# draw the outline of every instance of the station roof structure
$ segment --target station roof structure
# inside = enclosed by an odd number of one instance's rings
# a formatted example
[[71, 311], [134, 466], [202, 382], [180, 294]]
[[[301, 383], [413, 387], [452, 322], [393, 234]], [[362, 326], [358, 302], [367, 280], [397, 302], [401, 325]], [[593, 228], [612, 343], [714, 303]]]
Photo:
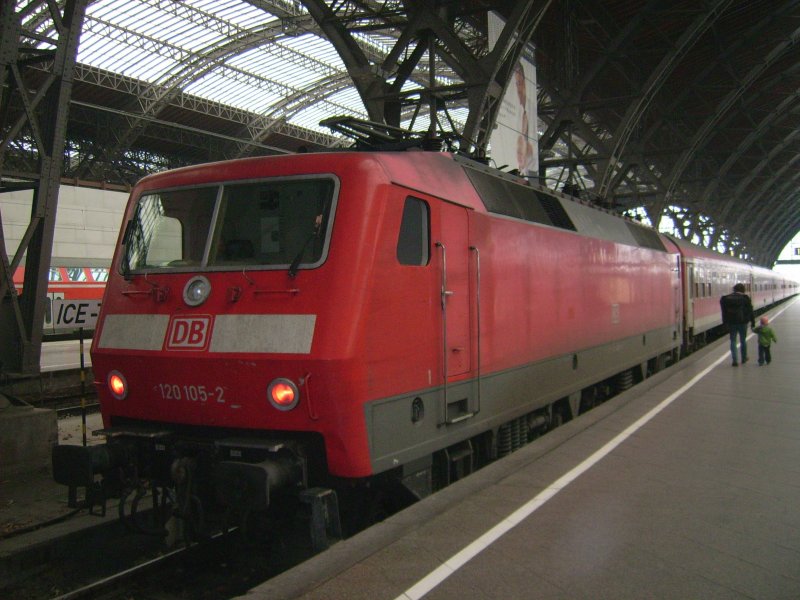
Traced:
[[[575, 183], [585, 196], [617, 209], [643, 208], [652, 223], [669, 210], [682, 235], [769, 264], [800, 228], [795, 182], [797, 153], [800, 10], [797, 2], [784, 0], [647, 1], [643, 0], [536, 0], [528, 3], [537, 20], [524, 33], [537, 50], [539, 96], [541, 171], [553, 186]], [[365, 78], [364, 70], [393, 83], [413, 52], [421, 53], [404, 82], [400, 126], [429, 127], [428, 91], [440, 97], [439, 118], [445, 129], [464, 129], [470, 111], [465, 86], [475, 85], [476, 63], [487, 55], [486, 22], [490, 9], [509, 17], [519, 2], [490, 1], [156, 0], [98, 0], [87, 4], [82, 25], [70, 109], [66, 177], [130, 183], [146, 172], [176, 165], [249, 154], [340, 147], [348, 143], [318, 123], [337, 114], [370, 118], [354, 78]], [[55, 26], [46, 2], [17, 2], [24, 28], [34, 34], [22, 42], [40, 47]]]
[[[677, 236], [769, 266], [800, 229], [800, 152], [800, 3], [793, 0], [184, 0], [37, 0], [2, 3], [0, 150], [0, 181], [45, 181], [47, 148], [53, 148], [59, 172], [48, 176], [128, 185], [149, 172], [200, 162], [254, 155], [347, 147], [350, 141], [319, 123], [340, 114], [421, 131], [433, 127], [438, 134], [457, 139], [459, 151], [492, 154], [488, 141], [500, 98], [526, 43], [535, 47], [538, 86], [539, 176], [546, 185], [566, 190], [612, 210], [635, 214], [656, 226], [669, 218]], [[507, 24], [495, 48], [487, 42], [488, 13], [501, 14]]]

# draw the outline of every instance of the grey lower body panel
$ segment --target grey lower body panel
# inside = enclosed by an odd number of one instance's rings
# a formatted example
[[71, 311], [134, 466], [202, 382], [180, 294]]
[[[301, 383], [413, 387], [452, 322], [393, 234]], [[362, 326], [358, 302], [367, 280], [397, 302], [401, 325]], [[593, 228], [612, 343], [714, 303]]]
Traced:
[[507, 370], [485, 374], [480, 377], [440, 386], [366, 403], [365, 413], [373, 472], [378, 473], [407, 463], [506, 423], [510, 420], [541, 408], [610, 377], [623, 370], [643, 364], [649, 360], [677, 348], [679, 343], [674, 337], [674, 328], [666, 328], [599, 346], [531, 363]]

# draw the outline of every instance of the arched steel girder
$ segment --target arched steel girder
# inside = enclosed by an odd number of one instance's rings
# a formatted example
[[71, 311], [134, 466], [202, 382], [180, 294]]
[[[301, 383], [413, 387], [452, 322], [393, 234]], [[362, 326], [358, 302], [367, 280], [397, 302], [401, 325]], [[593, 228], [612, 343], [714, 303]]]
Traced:
[[688, 148], [683, 151], [671, 170], [667, 186], [667, 198], [671, 197], [675, 192], [683, 174], [689, 164], [713, 136], [715, 128], [725, 115], [768, 69], [800, 40], [800, 28], [796, 28], [787, 38], [778, 42], [769, 53], [742, 78], [739, 85], [725, 96], [718, 104], [713, 114], [699, 127], [689, 143]]
[[[332, 26], [327, 30], [309, 14], [302, 13], [302, 24], [299, 17], [286, 17], [293, 27], [324, 37], [332, 43], [347, 67], [349, 60], [356, 72], [365, 65], [378, 82], [393, 76], [395, 80], [390, 84], [392, 91], [399, 91], [405, 82], [413, 78], [415, 68], [427, 49], [427, 44], [418, 44], [408, 57], [401, 60], [405, 50], [415, 41], [414, 35], [423, 28], [424, 19], [431, 17], [425, 11], [408, 9], [408, 15], [401, 1], [381, 2], [362, 0], [349, 3], [339, 3], [342, 13], [333, 13], [327, 5], [315, 2], [319, 14], [334, 15], [324, 24]], [[387, 36], [391, 37], [395, 30], [402, 30], [389, 53], [355, 39], [350, 32], [361, 29], [379, 29], [388, 30]], [[287, 3], [280, 0], [246, 0], [251, 4], [273, 14], [280, 14], [280, 6]], [[326, 36], [329, 31], [339, 31], [334, 41]], [[428, 81], [418, 80], [419, 85], [426, 85]], [[457, 61], [451, 59], [449, 63], [457, 65]], [[442, 35], [449, 36], [446, 30]], [[444, 54], [445, 63], [448, 57]], [[335, 45], [342, 42], [342, 46]]]
[[[578, 136], [596, 151], [596, 155], [587, 155], [579, 149], [572, 136], [563, 138], [573, 151], [576, 157], [581, 155], [585, 157], [581, 165], [593, 175], [593, 181], [597, 182], [597, 171], [593, 164], [598, 161], [604, 156], [608, 156], [610, 151], [605, 142], [586, 121], [580, 119], [572, 123]], [[642, 165], [646, 167], [637, 171], [637, 175], [646, 179], [652, 184], [663, 194], [664, 186], [663, 182], [652, 172], [648, 166]], [[564, 98], [557, 89], [546, 81], [540, 79], [539, 84], [545, 91], [547, 95], [560, 105], [566, 102]], [[623, 176], [631, 185], [633, 190], [640, 184], [634, 178], [629, 168]], [[551, 163], [547, 160], [541, 160], [540, 165], [540, 171], [551, 167]], [[547, 120], [547, 116], [541, 116], [542, 120]]]
[[[797, 141], [798, 130], [792, 130], [781, 142], [774, 144], [758, 163], [749, 168], [746, 176], [741, 179], [723, 205], [718, 213], [718, 218], [725, 219], [736, 208], [748, 192], [746, 188], [767, 169], [774, 168], [776, 158], [789, 147]], [[750, 146], [744, 146], [745, 142], [753, 143], [759, 140], [783, 120], [800, 111], [800, 106], [797, 101], [800, 97], [800, 90], [787, 98], [756, 127], [740, 146], [742, 153]], [[759, 196], [764, 194], [767, 188], [763, 186], [755, 192]], [[720, 172], [719, 179], [725, 177], [727, 171]], [[741, 158], [737, 147], [736, 158]]]
[[789, 197], [787, 197], [786, 202], [788, 208], [781, 213], [781, 218], [775, 219], [775, 228], [770, 231], [770, 228], [765, 228], [764, 235], [765, 239], [764, 242], [770, 253], [773, 262], [777, 259], [780, 253], [786, 245], [790, 243], [800, 232], [800, 196], [796, 193]]
[[794, 202], [794, 206], [790, 206], [782, 215], [782, 218], [773, 222], [762, 230], [763, 249], [758, 255], [758, 263], [770, 267], [771, 267], [779, 257], [781, 251], [800, 231], [800, 210], [797, 205], [800, 205], [800, 199], [796, 194], [791, 197], [790, 202]]
[[[176, 107], [208, 115], [238, 124], [245, 128], [255, 120], [252, 112], [219, 103], [183, 93], [174, 98], [170, 106]], [[90, 84], [104, 87], [137, 97], [145, 86], [141, 81], [136, 80], [83, 65], [76, 65], [77, 79]], [[334, 147], [338, 139], [331, 135], [304, 129], [281, 120], [280, 122], [272, 121], [272, 132], [305, 141], [309, 144]], [[87, 103], [80, 103], [86, 108], [120, 116], [132, 120], [136, 118], [136, 113]], [[168, 125], [168, 123], [155, 117], [145, 117], [154, 126]], [[248, 134], [239, 141], [246, 146], [249, 140]], [[106, 124], [103, 129], [111, 134], [112, 126]], [[73, 167], [68, 176], [77, 177]], [[173, 125], [179, 129], [186, 129], [185, 125]], [[210, 134], [221, 138], [218, 134]], [[226, 156], [234, 156], [234, 152]], [[277, 148], [272, 149], [276, 151], [281, 151]]]
[[[698, 199], [698, 204], [703, 207], [726, 178], [731, 169], [736, 165], [750, 148], [762, 139], [767, 132], [798, 110], [797, 102], [800, 97], [800, 89], [797, 92], [786, 98], [773, 110], [769, 112], [729, 155], [719, 169], [716, 176], [706, 185]], [[776, 146], [756, 165], [748, 171], [748, 175], [737, 185], [736, 191], [729, 198], [718, 212], [718, 218], [724, 218], [739, 199], [743, 190], [774, 157], [788, 145], [800, 132], [793, 130], [780, 144]]]
[[[460, 94], [466, 96], [469, 109], [468, 119], [461, 133], [464, 138], [484, 151], [499, 103], [513, 68], [551, 0], [516, 2], [495, 48], [482, 56], [467, 46], [454, 30], [447, 17], [448, 3], [405, 2], [408, 19], [392, 50], [381, 61], [370, 62], [336, 13], [323, 0], [302, 0], [303, 4], [337, 50], [353, 80], [371, 120], [396, 126], [400, 125], [400, 106], [403, 101], [402, 86], [427, 51], [431, 61], [435, 53], [463, 82]], [[428, 70], [429, 81], [421, 83], [426, 90], [433, 111], [437, 111], [436, 100], [438, 93], [432, 68]], [[408, 56], [398, 68], [397, 61], [404, 53]], [[437, 120], [433, 114], [432, 125]], [[414, 45], [414, 51], [406, 52]], [[453, 93], [453, 85], [447, 91]], [[391, 85], [388, 80], [393, 77]]]
[[[787, 182], [784, 178], [787, 173], [791, 173], [797, 162], [800, 161], [800, 154], [794, 154], [786, 163], [773, 172], [764, 184], [760, 185], [758, 190], [754, 191], [749, 197], [747, 202], [741, 209], [733, 222], [734, 227], [742, 226], [750, 220], [752, 211], [763, 205], [762, 198], [767, 197], [780, 197], [784, 195]], [[797, 135], [793, 132], [787, 137], [791, 138], [786, 144], [780, 146], [780, 150], [783, 150], [791, 145]], [[741, 191], [741, 195], [744, 196], [744, 191]], [[793, 175], [791, 181], [797, 176]]]
[[[27, 25], [28, 31], [38, 31], [43, 24], [50, 23], [53, 18], [52, 13], [52, 9], [47, 2], [40, 1], [40, 2], [33, 1], [26, 6], [20, 8], [18, 15], [20, 23], [24, 21]], [[2, 8], [12, 10], [11, 6]]]
[[[582, 99], [597, 75], [606, 67], [637, 31], [646, 16], [658, 6], [664, 3], [660, 0], [650, 0], [616, 35], [608, 34], [611, 39], [604, 47], [605, 51], [599, 60], [595, 61], [575, 86], [570, 89], [569, 96], [565, 96], [557, 112], [553, 117], [551, 123], [540, 139], [540, 151], [552, 148], [563, 129], [561, 124], [565, 121], [573, 121], [578, 120], [578, 113], [576, 109], [580, 104]], [[609, 31], [614, 24], [607, 20], [603, 11], [597, 10], [593, 15], [605, 32]], [[582, 2], [588, 10], [597, 4]]]
[[[429, 47], [431, 27], [436, 26], [441, 37], [456, 48], [463, 45], [453, 33], [442, 25], [437, 15], [430, 13], [426, 6], [422, 9], [413, 11], [406, 26], [390, 52], [384, 56], [380, 55], [373, 49], [358, 43], [345, 25], [345, 21], [364, 18], [364, 14], [334, 15], [328, 6], [319, 2], [311, 2], [309, 10], [312, 16], [323, 21], [308, 26], [321, 35], [325, 34], [333, 44], [348, 69], [346, 81], [341, 75], [333, 75], [307, 89], [289, 94], [286, 99], [275, 106], [277, 110], [255, 120], [253, 126], [258, 127], [257, 123], [263, 122], [268, 124], [255, 136], [262, 137], [282, 120], [309, 103], [309, 98], [324, 99], [354, 83], [361, 96], [370, 118], [398, 126], [401, 119], [402, 86], [413, 76], [415, 68]], [[390, 27], [383, 19], [399, 16], [393, 11], [386, 12], [382, 4], [374, 9], [367, 7], [368, 3], [360, 3], [377, 26]], [[445, 63], [460, 68], [459, 62], [444, 52], [440, 52]], [[250, 0], [251, 4], [272, 11], [272, 2]], [[419, 42], [401, 63], [399, 59], [415, 41]], [[394, 80], [390, 83], [382, 77], [393, 76]], [[370, 96], [377, 91], [377, 97]], [[418, 81], [422, 85], [429, 83]], [[369, 98], [364, 99], [365, 92]]]
[[[464, 79], [475, 75], [478, 64], [474, 61], [470, 50], [447, 23], [426, 3], [408, 7], [407, 21], [398, 20], [403, 10], [386, 11], [385, 5], [370, 6], [371, 2], [358, 2], [367, 11], [363, 14], [348, 12], [334, 14], [328, 6], [315, 0], [311, 0], [308, 6], [313, 8], [312, 16], [325, 19], [317, 24], [321, 35], [325, 34], [343, 60], [370, 119], [396, 126], [401, 125], [403, 105], [409, 103], [402, 87], [412, 79], [419, 88], [420, 100], [430, 100], [443, 92], [446, 88], [437, 88], [431, 77], [438, 76]], [[369, 22], [363, 26], [369, 28], [402, 29], [390, 51], [382, 54], [370, 46], [361, 44], [351, 35], [350, 28], [359, 29], [358, 23], [367, 17]], [[436, 71], [435, 64], [427, 66], [427, 76], [415, 70], [426, 53], [438, 57], [447, 68]], [[446, 93], [451, 96], [465, 95], [464, 85], [448, 87]]]
[[608, 161], [598, 186], [598, 194], [603, 198], [609, 193], [609, 184], [614, 173], [618, 168], [630, 137], [649, 107], [651, 103], [681, 60], [716, 20], [732, 0], [716, 0], [707, 10], [696, 18], [675, 43], [672, 50], [660, 62], [650, 75], [637, 98], [628, 108], [613, 137], [614, 141]]
[[[439, 18], [427, 5], [411, 7], [407, 21], [392, 49], [383, 57], [374, 52], [367, 54], [367, 49], [358, 43], [339, 16], [321, 0], [304, 0], [304, 4], [322, 32], [332, 44], [341, 58], [364, 105], [370, 120], [399, 127], [401, 118], [402, 87], [411, 78], [417, 65], [427, 51], [431, 49], [434, 38], [433, 32], [462, 58], [470, 55], [463, 43]], [[439, 54], [446, 64], [463, 78], [462, 68], [471, 69], [474, 65], [464, 65], [440, 49]], [[417, 81], [422, 86], [427, 87], [430, 94], [435, 94], [434, 85], [431, 81]], [[409, 47], [415, 44], [414, 48], [402, 62], [398, 62]], [[433, 76], [434, 69], [429, 69], [429, 77]], [[393, 76], [393, 82], [388, 81]]]
[[786, 203], [787, 209], [781, 212], [781, 218], [774, 220], [769, 226], [762, 229], [763, 243], [766, 249], [766, 258], [764, 264], [773, 265], [783, 249], [800, 231], [800, 194], [795, 193], [786, 199]]
[[[778, 12], [766, 14], [762, 19], [749, 28], [745, 34], [725, 48], [717, 61], [710, 63], [692, 83], [684, 87], [684, 91], [675, 98], [667, 112], [672, 113], [682, 104], [690, 90], [696, 87], [713, 69], [716, 65], [733, 57], [736, 51], [743, 47], [747, 47], [753, 39], [757, 39], [770, 32], [775, 21], [784, 18], [795, 10], [796, 2], [792, 2], [784, 5]], [[769, 113], [729, 156], [717, 171], [717, 176], [713, 178], [703, 190], [697, 202], [703, 206], [719, 187], [720, 182], [724, 181], [729, 171], [749, 148], [758, 141], [761, 136], [771, 125], [780, 123], [780, 118], [785, 117], [800, 92], [798, 92], [780, 103], [775, 109]], [[730, 200], [723, 209], [722, 214], [726, 214], [731, 204]], [[772, 88], [772, 82], [765, 82], [761, 88]], [[784, 77], [789, 73], [783, 72], [773, 79], [779, 79]], [[647, 137], [655, 134], [655, 127]], [[800, 66], [798, 65], [790, 71], [796, 71]]]
[[[249, 0], [249, 3], [279, 18], [280, 22], [269, 23], [257, 31], [242, 29], [211, 14], [179, 6], [169, 8], [190, 20], [196, 20], [199, 14], [205, 24], [217, 25], [217, 29], [231, 37], [231, 43], [219, 46], [212, 46], [208, 53], [198, 55], [174, 46], [171, 51], [178, 54], [177, 65], [174, 71], [138, 93], [141, 119], [137, 119], [133, 110], [126, 114], [125, 136], [117, 141], [111, 154], [119, 155], [133, 145], [136, 138], [143, 130], [148, 120], [154, 118], [181, 94], [186, 85], [198, 80], [211, 71], [221, 69], [231, 73], [234, 78], [258, 79], [265, 89], [273, 89], [282, 95], [297, 96], [297, 91], [286, 88], [266, 78], [242, 72], [224, 63], [230, 58], [275, 41], [285, 34], [288, 22], [292, 30], [321, 35], [320, 31], [311, 16], [302, 12], [292, 3], [279, 0]], [[336, 70], [318, 60], [289, 49], [284, 49], [294, 61], [301, 61], [327, 78], [335, 80], [337, 75]], [[259, 116], [246, 126], [267, 133], [286, 126], [286, 115], [273, 114], [266, 117]], [[140, 34], [136, 39], [144, 39], [144, 43], [155, 43], [169, 51], [171, 46], [161, 41], [148, 40]], [[91, 169], [90, 163], [78, 173], [84, 173]], [[254, 146], [242, 145], [241, 153]]]
[[[767, 194], [773, 195], [774, 191], [770, 189], [770, 184], [760, 186], [753, 196], [749, 198], [745, 208], [740, 211], [735, 222], [730, 226], [735, 229], [744, 226], [748, 221], [745, 216], [750, 217], [750, 210], [754, 207], [759, 207], [759, 210], [763, 208], [760, 199]], [[792, 167], [794, 163], [800, 160], [800, 156], [796, 156], [790, 160], [777, 171], [773, 176], [772, 181], [781, 176]], [[744, 194], [742, 183], [739, 183], [743, 190], [738, 190], [729, 196], [736, 198], [738, 203]], [[716, 245], [721, 232], [718, 231], [712, 238], [712, 246]], [[719, 223], [724, 223], [725, 219], [717, 214], [714, 219]], [[783, 150], [787, 145], [780, 144], [780, 149]]]
[[[747, 189], [754, 179], [766, 169], [774, 167], [774, 159], [793, 145], [797, 145], [799, 132], [795, 129], [779, 144], [774, 147], [748, 174], [737, 186], [734, 192], [726, 203], [724, 211], [719, 215], [719, 219], [726, 219], [735, 205], [739, 210], [734, 222], [734, 227], [738, 227], [747, 221], [764, 196], [770, 193], [772, 184], [785, 174], [786, 170], [796, 162], [799, 156], [795, 154], [784, 167], [780, 167], [770, 176], [765, 185], [761, 185], [758, 189], [749, 193]], [[743, 202], [746, 195], [748, 202]]]
[[[311, 103], [320, 101], [350, 87], [352, 81], [346, 72], [332, 77], [322, 82], [314, 82], [306, 88], [296, 92], [275, 105], [272, 111], [263, 115], [257, 115], [245, 126], [247, 137], [257, 142], [262, 142], [281, 124], [288, 118]], [[257, 149], [251, 144], [240, 144], [240, 149], [236, 156], [240, 157], [247, 156]]]
[[[796, 155], [774, 175], [769, 184], [763, 187], [770, 189], [769, 199], [766, 204], [753, 203], [753, 208], [757, 207], [760, 212], [777, 215], [785, 215], [784, 205], [790, 209], [792, 200], [797, 197], [796, 189], [800, 186], [800, 172], [795, 173], [786, 179], [782, 179], [783, 175], [793, 170], [793, 166], [800, 160], [800, 155]], [[751, 235], [758, 245], [769, 244], [779, 230], [788, 222], [783, 216], [775, 219], [765, 227], [761, 227]], [[783, 242], [781, 248], [786, 244], [797, 231], [796, 227]], [[747, 221], [741, 218], [738, 227], [745, 229]], [[763, 223], [763, 220], [751, 220], [752, 223]]]
[[371, 121], [385, 122], [386, 117], [383, 97], [389, 92], [389, 86], [382, 76], [374, 70], [364, 52], [343, 23], [336, 16], [332, 9], [321, 0], [301, 0], [303, 5], [337, 51], [345, 66], [364, 104]]
[[[783, 19], [792, 14], [798, 4], [798, 0], [791, 0], [786, 2], [778, 9], [767, 14], [761, 19], [748, 28], [745, 33], [722, 48], [718, 60], [709, 62], [697, 75], [693, 80], [682, 87], [682, 91], [674, 95], [669, 103], [660, 113], [663, 117], [655, 120], [642, 137], [642, 142], [645, 147], [661, 132], [664, 126], [675, 129], [675, 125], [666, 117], [677, 114], [681, 106], [686, 103], [689, 95], [702, 84], [719, 65], [735, 55], [737, 51], [748, 46], [753, 40], [769, 33], [777, 20]], [[670, 201], [665, 194], [661, 199], [656, 209], [657, 214], [661, 213]], [[676, 189], [671, 189], [672, 195], [675, 195]]]
[[699, 71], [692, 81], [682, 85], [680, 90], [672, 95], [665, 107], [659, 112], [665, 117], [655, 120], [642, 137], [644, 143], [648, 144], [658, 135], [662, 127], [671, 123], [668, 119], [673, 115], [679, 113], [680, 107], [686, 103], [690, 94], [703, 85], [704, 81], [710, 76], [719, 65], [725, 63], [741, 49], [746, 48], [756, 39], [768, 34], [776, 21], [789, 16], [798, 4], [798, 0], [786, 1], [781, 9], [767, 14], [761, 19], [748, 28], [745, 33], [721, 48], [717, 60], [709, 61], [707, 65]]

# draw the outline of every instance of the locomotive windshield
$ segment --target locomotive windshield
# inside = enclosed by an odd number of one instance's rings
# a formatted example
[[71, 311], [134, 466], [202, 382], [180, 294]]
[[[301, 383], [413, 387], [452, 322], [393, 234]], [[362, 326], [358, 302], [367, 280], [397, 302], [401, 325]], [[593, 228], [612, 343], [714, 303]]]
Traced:
[[124, 241], [125, 249], [123, 268], [132, 271], [192, 268], [219, 269], [252, 267], [297, 269], [299, 265], [316, 266], [322, 262], [327, 251], [329, 231], [337, 184], [331, 177], [315, 177], [268, 180], [172, 190], [145, 194], [138, 201], [134, 217], [127, 227]]

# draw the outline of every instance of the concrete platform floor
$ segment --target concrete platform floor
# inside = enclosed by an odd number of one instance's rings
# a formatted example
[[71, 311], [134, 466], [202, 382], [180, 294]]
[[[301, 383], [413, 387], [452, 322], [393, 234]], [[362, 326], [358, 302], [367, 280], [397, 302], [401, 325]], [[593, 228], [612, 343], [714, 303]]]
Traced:
[[360, 599], [582, 599], [701, 598], [793, 600], [800, 598], [800, 324], [800, 301], [796, 300], [771, 312], [779, 341], [773, 348], [773, 363], [759, 368], [753, 335], [749, 340], [750, 362], [733, 369], [726, 340], [720, 341], [481, 471], [248, 592], [246, 600], [301, 598], [305, 600]]

